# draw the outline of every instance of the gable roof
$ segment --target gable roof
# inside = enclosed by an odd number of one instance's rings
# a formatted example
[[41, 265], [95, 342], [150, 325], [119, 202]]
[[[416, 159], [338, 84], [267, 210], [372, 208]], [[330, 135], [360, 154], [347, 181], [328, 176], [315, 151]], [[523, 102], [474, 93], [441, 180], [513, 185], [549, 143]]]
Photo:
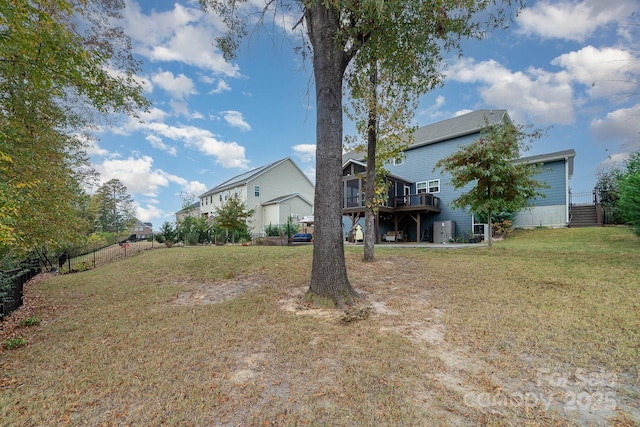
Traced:
[[491, 125], [506, 121], [512, 122], [506, 110], [502, 109], [493, 110], [481, 109], [429, 125], [418, 128], [414, 133], [414, 141], [409, 147], [409, 149], [471, 134], [478, 133], [488, 125]]
[[209, 195], [218, 193], [222, 191], [244, 185], [261, 175], [287, 161], [290, 161], [311, 184], [311, 182], [304, 172], [292, 161], [290, 157], [287, 157], [266, 165], [264, 165], [243, 173], [236, 176], [209, 190], [199, 196], [200, 197], [205, 197]]
[[568, 173], [570, 177], [573, 175], [574, 167], [574, 159], [577, 153], [572, 149], [550, 153], [524, 157], [517, 160], [518, 162], [531, 163], [546, 163], [554, 161], [563, 160], [568, 160]]
[[[471, 134], [478, 133], [487, 126], [505, 121], [512, 122], [506, 110], [502, 109], [491, 110], [487, 109], [481, 109], [418, 128], [413, 135], [414, 142], [407, 149], [407, 150]], [[348, 159], [360, 160], [364, 158], [364, 153], [352, 150], [343, 154], [343, 165]]]
[[300, 194], [298, 193], [295, 193], [291, 194], [278, 197], [274, 199], [262, 203], [263, 206], [275, 204], [278, 204], [287, 200], [297, 197], [299, 198], [311, 206], [313, 205], [312, 203]]
[[176, 214], [184, 213], [188, 212], [193, 211], [200, 208], [200, 201], [197, 201], [191, 205], [182, 209], [181, 210], [176, 212]]

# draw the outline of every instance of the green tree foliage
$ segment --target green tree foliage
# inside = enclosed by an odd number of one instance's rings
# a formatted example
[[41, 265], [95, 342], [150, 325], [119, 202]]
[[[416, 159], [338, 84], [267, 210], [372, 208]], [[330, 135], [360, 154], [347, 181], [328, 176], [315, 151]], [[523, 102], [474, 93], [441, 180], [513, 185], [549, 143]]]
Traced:
[[[455, 153], [437, 162], [435, 168], [440, 168], [451, 174], [451, 183], [456, 190], [473, 183], [473, 187], [459, 196], [451, 202], [452, 208], [467, 208], [476, 213], [487, 213], [488, 223], [492, 223], [492, 212], [517, 211], [530, 206], [532, 198], [545, 196], [540, 189], [549, 187], [544, 183], [539, 182], [532, 178], [539, 170], [539, 164], [517, 162], [521, 152], [528, 150], [527, 141], [532, 141], [541, 137], [541, 131], [537, 130], [528, 133], [524, 126], [515, 126], [511, 122], [491, 125], [487, 124], [479, 140], [462, 147]], [[491, 247], [492, 241], [490, 232], [488, 242]]]
[[93, 197], [93, 206], [95, 210], [96, 224], [98, 231], [111, 232], [117, 234], [125, 232], [134, 224], [135, 218], [133, 202], [133, 198], [128, 194], [127, 189], [122, 182], [117, 179], [112, 179], [107, 182], [98, 188], [97, 192]]
[[620, 174], [618, 182], [620, 193], [618, 202], [618, 206], [622, 219], [631, 226], [636, 234], [640, 237], [640, 152], [635, 152], [625, 163], [626, 170]]
[[351, 97], [351, 106], [345, 108], [346, 116], [355, 122], [359, 136], [346, 136], [347, 146], [366, 153], [367, 168], [364, 183], [364, 191], [367, 196], [365, 211], [364, 260], [370, 262], [374, 260], [375, 220], [379, 207], [386, 203], [388, 196], [387, 165], [390, 160], [402, 157], [404, 149], [411, 143], [415, 127], [410, 124], [416, 110], [420, 86], [408, 84], [400, 85], [396, 80], [397, 73], [393, 70], [381, 69], [377, 60], [368, 67], [364, 67], [359, 75], [354, 72], [348, 80]]
[[[358, 295], [350, 284], [347, 276], [342, 234], [341, 185], [343, 113], [342, 90], [347, 68], [352, 65], [356, 70], [363, 66], [369, 67], [375, 58], [382, 62], [381, 69], [397, 71], [399, 82], [418, 81], [426, 77], [425, 85], [433, 84], [432, 76], [442, 74], [442, 53], [450, 49], [457, 49], [461, 39], [469, 37], [482, 38], [486, 30], [504, 22], [505, 6], [511, 5], [511, 0], [421, 0], [401, 2], [379, 0], [349, 1], [327, 0], [301, 0], [292, 2], [275, 0], [268, 2], [263, 13], [279, 6], [288, 11], [299, 10], [307, 32], [308, 49], [301, 49], [305, 54], [311, 52], [315, 82], [316, 124], [315, 240], [309, 298], [331, 299], [339, 306], [352, 302]], [[247, 33], [244, 18], [248, 15], [242, 0], [200, 0], [202, 7], [214, 11], [227, 26], [228, 32], [217, 40], [227, 59], [233, 57], [242, 37]], [[493, 14], [485, 12], [491, 5]], [[522, 0], [512, 0], [517, 4], [522, 5]], [[477, 20], [480, 15], [488, 21]]]
[[598, 193], [600, 202], [603, 209], [604, 217], [605, 224], [621, 224], [623, 223], [618, 206], [618, 200], [620, 196], [620, 191], [618, 181], [621, 175], [621, 170], [614, 168], [599, 171], [597, 175], [596, 190]]
[[130, 113], [147, 106], [139, 84], [133, 79], [137, 64], [131, 55], [126, 38], [121, 30], [108, 24], [124, 5], [118, 1], [97, 0], [91, 1], [60, 0], [38, 1], [7, 0], [0, 2], [0, 249], [1, 254], [26, 252], [32, 248], [78, 240], [86, 233], [86, 223], [81, 216], [86, 204], [86, 194], [80, 190], [92, 175], [84, 148], [90, 139], [87, 133], [101, 118], [112, 112]]
[[171, 223], [169, 221], [165, 221], [161, 226], [158, 232], [154, 236], [156, 241], [160, 243], [164, 243], [167, 247], [171, 247], [177, 241], [178, 233], [175, 226]]
[[232, 238], [233, 240], [246, 238], [250, 236], [248, 222], [255, 213], [255, 209], [248, 209], [247, 205], [240, 198], [238, 194], [233, 194], [220, 207], [216, 207], [214, 214], [214, 228], [218, 231], [224, 232], [225, 238]]

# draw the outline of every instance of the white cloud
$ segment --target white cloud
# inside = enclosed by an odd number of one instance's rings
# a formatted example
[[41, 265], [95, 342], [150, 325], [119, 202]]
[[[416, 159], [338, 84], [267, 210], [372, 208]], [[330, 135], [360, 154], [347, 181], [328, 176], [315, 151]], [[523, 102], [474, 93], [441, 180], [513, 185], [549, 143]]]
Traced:
[[182, 186], [183, 191], [189, 194], [193, 194], [196, 198], [197, 197], [201, 194], [207, 191], [207, 189], [206, 185], [198, 181], [191, 181]]
[[519, 26], [517, 32], [527, 35], [537, 36], [546, 39], [555, 38], [578, 41], [583, 41], [606, 26], [629, 18], [637, 7], [634, 0], [606, 0], [560, 1], [542, 0], [523, 10], [517, 19]]
[[295, 154], [301, 161], [306, 163], [311, 162], [315, 160], [316, 150], [316, 144], [299, 144], [292, 147]]
[[152, 147], [166, 152], [172, 156], [176, 157], [177, 153], [177, 148], [169, 146], [164, 143], [161, 138], [155, 135], [147, 135], [146, 140], [150, 143]]
[[208, 92], [208, 94], [219, 94], [226, 91], [230, 91], [231, 87], [223, 80], [219, 80], [217, 85], [215, 88]]
[[143, 156], [138, 158], [130, 157], [126, 159], [116, 159], [104, 160], [102, 163], [95, 165], [95, 169], [100, 173], [100, 179], [101, 183], [107, 182], [111, 179], [118, 179], [127, 187], [127, 191], [131, 194], [135, 193], [152, 196], [156, 195], [160, 187], [165, 187], [169, 185], [169, 180], [161, 170], [152, 170], [153, 159], [149, 156]]
[[443, 95], [438, 95], [434, 103], [426, 108], [418, 111], [417, 115], [421, 116], [425, 116], [433, 121], [437, 120], [446, 114], [439, 109], [445, 105], [445, 99]]
[[234, 142], [225, 142], [219, 140], [208, 130], [192, 126], [183, 126], [185, 125], [174, 126], [163, 123], [153, 122], [140, 124], [136, 122], [131, 122], [139, 130], [148, 132], [152, 132], [163, 137], [172, 139], [183, 143], [187, 147], [196, 149], [204, 154], [216, 157], [217, 163], [226, 168], [239, 168], [244, 169], [248, 167], [248, 161], [245, 156], [245, 148]]
[[640, 75], [640, 58], [632, 56], [631, 52], [616, 48], [586, 46], [578, 51], [564, 54], [554, 59], [551, 64], [564, 68], [568, 74], [570, 79], [587, 86], [590, 96], [597, 98], [603, 97], [614, 98], [634, 93], [637, 87], [637, 79]]
[[511, 112], [516, 122], [532, 121], [538, 124], [568, 124], [574, 122], [573, 90], [565, 73], [552, 73], [544, 70], [531, 67], [524, 71], [513, 72], [494, 60], [488, 60], [477, 63], [471, 58], [456, 61], [447, 71], [447, 78], [465, 83], [479, 84], [478, 91], [485, 104], [499, 108], [504, 108]]
[[[136, 213], [136, 218], [143, 222], [149, 222], [153, 223], [153, 219], [160, 218], [167, 214], [162, 210], [156, 206], [148, 203], [144, 206], [134, 202]], [[159, 228], [159, 224], [154, 224], [154, 228], [157, 229]]]
[[164, 12], [153, 11], [147, 15], [142, 12], [138, 3], [132, 0], [127, 0], [124, 11], [126, 32], [132, 37], [135, 53], [139, 54], [152, 61], [161, 62], [175, 61], [232, 77], [239, 76], [238, 66], [227, 62], [223, 57], [221, 52], [215, 47], [215, 37], [221, 35], [224, 27], [219, 19], [213, 14], [206, 14], [199, 8], [175, 3], [172, 10]]
[[170, 71], [160, 71], [152, 76], [151, 79], [154, 83], [166, 91], [170, 93], [172, 97], [182, 100], [192, 94], [196, 94], [193, 81], [188, 77], [183, 74], [180, 74], [176, 76]]
[[251, 130], [251, 126], [245, 121], [241, 112], [232, 110], [231, 110], [221, 112], [221, 113], [225, 121], [231, 126], [246, 131]]
[[472, 112], [474, 110], [466, 109], [462, 109], [464, 110], [459, 110], [454, 113], [454, 117], [456, 117], [464, 115]]
[[640, 150], [640, 102], [632, 107], [619, 109], [609, 113], [604, 118], [594, 119], [590, 125], [590, 131], [595, 136], [598, 141], [619, 141], [624, 152], [634, 152]]

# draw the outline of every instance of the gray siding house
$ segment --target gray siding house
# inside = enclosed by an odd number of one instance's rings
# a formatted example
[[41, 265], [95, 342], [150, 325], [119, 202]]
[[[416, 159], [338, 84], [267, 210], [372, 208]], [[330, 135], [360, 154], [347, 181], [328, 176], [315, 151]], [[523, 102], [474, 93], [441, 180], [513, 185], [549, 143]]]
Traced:
[[[455, 190], [451, 184], [451, 175], [433, 167], [439, 160], [457, 151], [459, 147], [475, 142], [486, 125], [512, 121], [505, 110], [479, 110], [417, 129], [414, 135], [414, 141], [405, 151], [405, 157], [388, 165], [390, 189], [387, 205], [380, 208], [377, 223], [377, 240], [384, 240], [389, 235], [393, 241], [398, 233], [403, 240], [416, 241], [434, 241], [434, 227], [450, 220], [453, 228], [450, 233], [452, 237], [471, 233], [476, 223], [473, 215], [469, 211], [451, 208], [450, 202], [463, 192], [468, 191], [471, 187]], [[573, 173], [574, 149], [559, 152], [523, 158], [518, 161], [542, 163], [542, 168], [536, 179], [552, 187], [543, 190], [547, 197], [533, 200], [533, 208], [518, 213], [514, 223], [515, 227], [549, 226], [554, 227], [567, 226], [569, 221], [569, 180]], [[345, 235], [358, 223], [364, 226], [364, 196], [361, 176], [366, 169], [361, 153], [349, 152], [343, 155], [343, 213], [345, 217], [343, 224]]]

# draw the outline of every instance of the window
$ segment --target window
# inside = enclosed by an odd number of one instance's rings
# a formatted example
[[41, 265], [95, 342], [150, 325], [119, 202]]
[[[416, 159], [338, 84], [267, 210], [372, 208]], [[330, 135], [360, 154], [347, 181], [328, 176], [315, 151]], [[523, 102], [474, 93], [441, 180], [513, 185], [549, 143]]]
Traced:
[[418, 194], [425, 193], [440, 193], [440, 182], [439, 178], [434, 180], [416, 182], [416, 191]]
[[427, 184], [428, 192], [431, 193], [439, 193], [440, 191], [440, 179], [437, 179], [433, 180], [429, 180]]
[[222, 202], [223, 201], [223, 197], [221, 192], [219, 196], [219, 201]]
[[255, 197], [259, 197], [260, 195], [260, 186], [254, 186], [254, 195]]
[[401, 165], [404, 163], [404, 159], [403, 157], [393, 158], [393, 164], [394, 166]]

